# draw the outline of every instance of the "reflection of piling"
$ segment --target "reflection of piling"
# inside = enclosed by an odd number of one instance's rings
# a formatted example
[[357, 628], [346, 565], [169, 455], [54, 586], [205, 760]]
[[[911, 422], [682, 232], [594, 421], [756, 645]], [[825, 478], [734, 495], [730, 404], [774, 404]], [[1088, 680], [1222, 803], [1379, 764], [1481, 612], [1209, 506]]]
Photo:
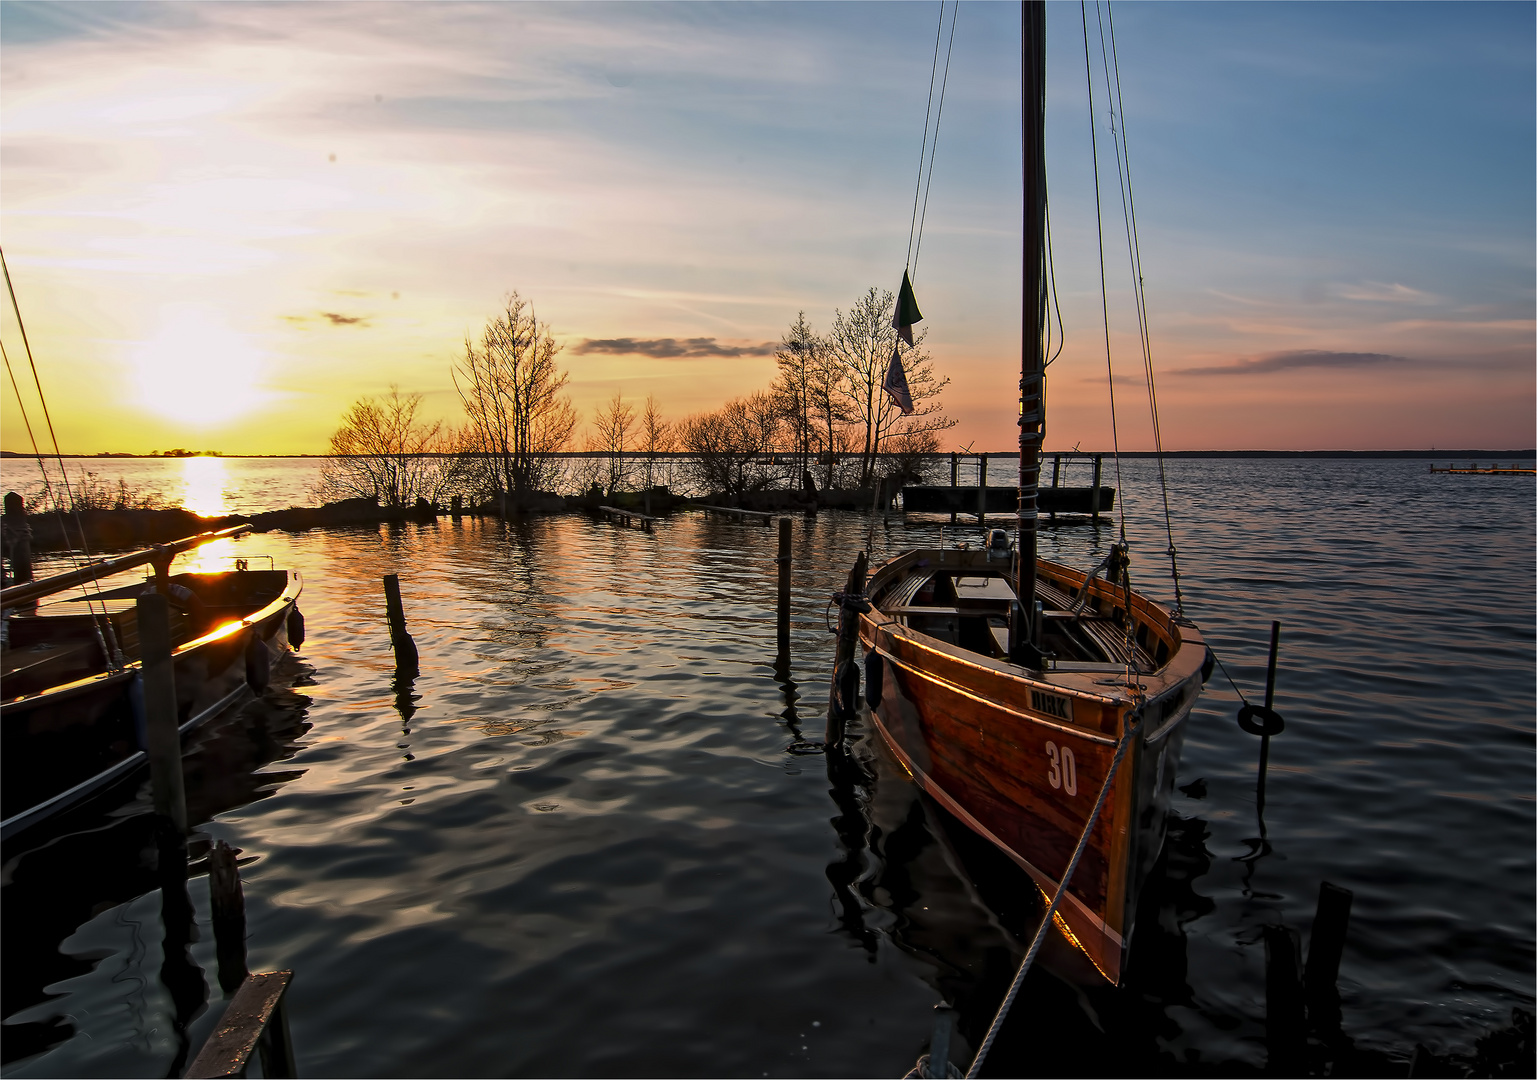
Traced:
[[791, 518], [784, 517], [779, 520], [778, 566], [777, 640], [780, 657], [787, 657], [789, 649], [790, 603], [791, 581]]
[[398, 576], [394, 574], [384, 575], [383, 580], [387, 605], [387, 613], [392, 647], [395, 653], [397, 673], [412, 675], [417, 674], [419, 663], [418, 651], [413, 639], [406, 630]]
[[187, 819], [168, 604], [165, 596], [156, 592], [141, 596], [136, 601], [136, 617], [142, 666], [140, 677], [144, 712], [146, 749], [149, 758], [155, 812], [173, 823], [178, 834], [185, 835]]
[[208, 857], [208, 872], [213, 929], [215, 934], [219, 984], [226, 994], [236, 991], [249, 975], [246, 963], [246, 917], [236, 851], [220, 839], [210, 851]]

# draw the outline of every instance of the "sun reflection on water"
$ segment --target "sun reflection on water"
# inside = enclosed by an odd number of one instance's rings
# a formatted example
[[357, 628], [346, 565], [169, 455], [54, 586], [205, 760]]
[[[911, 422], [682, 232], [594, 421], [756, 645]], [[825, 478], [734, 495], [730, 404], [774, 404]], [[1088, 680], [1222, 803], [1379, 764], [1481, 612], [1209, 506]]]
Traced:
[[190, 457], [184, 459], [182, 477], [183, 484], [182, 505], [188, 510], [201, 516], [219, 516], [229, 513], [226, 497], [227, 471], [224, 461], [216, 457]]

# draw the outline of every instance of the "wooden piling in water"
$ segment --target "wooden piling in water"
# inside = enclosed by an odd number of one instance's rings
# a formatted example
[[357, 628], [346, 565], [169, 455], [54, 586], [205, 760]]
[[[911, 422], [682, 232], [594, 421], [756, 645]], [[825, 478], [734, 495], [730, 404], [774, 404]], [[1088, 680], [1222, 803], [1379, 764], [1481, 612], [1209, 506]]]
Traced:
[[146, 750], [150, 765], [153, 801], [156, 813], [170, 820], [179, 834], [186, 834], [187, 819], [168, 604], [165, 595], [156, 592], [138, 597], [136, 603], [136, 615], [141, 661], [142, 698], [145, 718]]
[[25, 501], [19, 493], [12, 491], [4, 495], [3, 510], [3, 523], [0, 523], [6, 558], [10, 561], [11, 579], [8, 584], [22, 584], [34, 580], [31, 553], [31, 529], [26, 519]]
[[834, 745], [841, 742], [845, 724], [857, 710], [859, 669], [855, 659], [858, 642], [859, 605], [862, 600], [868, 564], [867, 554], [861, 551], [847, 578], [839, 611], [838, 629], [829, 700], [827, 742]]
[[978, 525], [985, 527], [986, 515], [987, 475], [987, 459], [986, 454], [981, 454], [979, 458], [978, 514]]
[[1352, 891], [1325, 881], [1321, 883], [1309, 945], [1304, 980], [1310, 997], [1325, 994], [1334, 989], [1337, 980], [1353, 899]]
[[1305, 1010], [1299, 963], [1300, 943], [1297, 931], [1281, 925], [1268, 925], [1263, 928], [1266, 968], [1266, 1037], [1268, 1052], [1268, 1072], [1280, 1075], [1300, 1075], [1306, 1040]]
[[396, 670], [398, 674], [415, 675], [419, 669], [419, 655], [413, 639], [406, 629], [398, 575], [390, 574], [383, 577], [391, 642], [396, 657]]
[[[951, 474], [951, 478], [950, 485], [952, 489], [958, 487], [958, 453], [952, 452], [950, 456]], [[950, 514], [950, 523], [955, 524], [957, 520], [957, 512], [952, 508]]]
[[777, 635], [778, 651], [781, 657], [787, 657], [789, 649], [790, 599], [791, 587], [791, 537], [792, 523], [790, 517], [782, 517], [779, 522], [778, 549], [777, 563], [778, 571]]
[[220, 839], [210, 851], [208, 857], [208, 875], [213, 929], [215, 937], [219, 984], [226, 994], [236, 991], [248, 977], [246, 942], [246, 918], [236, 850]]
[[451, 499], [450, 511], [452, 520], [457, 521], [461, 520], [463, 509], [463, 499], [462, 495], [454, 495]]
[[1102, 455], [1094, 455], [1091, 494], [1092, 522], [1097, 525], [1099, 521], [1100, 493], [1102, 470]]

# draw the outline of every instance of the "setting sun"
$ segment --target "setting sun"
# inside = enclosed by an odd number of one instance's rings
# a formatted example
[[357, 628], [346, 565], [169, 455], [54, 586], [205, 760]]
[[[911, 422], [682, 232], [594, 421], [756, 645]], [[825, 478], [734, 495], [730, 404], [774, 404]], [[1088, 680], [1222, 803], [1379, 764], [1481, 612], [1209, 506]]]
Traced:
[[262, 354], [246, 337], [228, 327], [216, 312], [199, 306], [177, 305], [164, 308], [157, 336], [135, 347], [132, 353], [134, 375], [143, 407], [152, 412], [189, 425], [207, 426], [231, 420], [254, 408], [265, 396], [258, 391], [258, 379], [262, 370]]

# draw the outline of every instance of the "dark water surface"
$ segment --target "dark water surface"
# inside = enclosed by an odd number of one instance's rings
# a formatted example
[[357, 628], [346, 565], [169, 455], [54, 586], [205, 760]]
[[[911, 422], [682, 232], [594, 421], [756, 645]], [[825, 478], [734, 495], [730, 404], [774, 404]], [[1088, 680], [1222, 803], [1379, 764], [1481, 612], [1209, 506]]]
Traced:
[[[865, 538], [865, 517], [827, 513], [795, 522], [795, 618], [789, 667], [775, 666], [774, 531], [684, 514], [645, 534], [578, 517], [251, 536], [235, 547], [302, 570], [309, 641], [265, 699], [203, 736], [188, 763], [189, 799], [205, 833], [243, 849], [251, 968], [294, 968], [291, 1025], [301, 1072], [310, 1076], [901, 1076], [927, 1044], [931, 1006], [943, 996], [962, 1008], [961, 1062], [984, 1029], [1033, 928], [1034, 896], [1023, 878], [926, 804], [865, 737], [841, 755], [821, 749], [830, 645], [822, 608]], [[1320, 880], [1354, 890], [1354, 912], [1340, 976], [1341, 1027], [1321, 1054], [1335, 1072], [1406, 1070], [1415, 1047], [1470, 1056], [1478, 1039], [1534, 1003], [1534, 493], [1531, 479], [1428, 474], [1424, 461], [1205, 459], [1170, 462], [1188, 608], [1247, 695], [1261, 696], [1270, 619], [1283, 622], [1277, 704], [1289, 727], [1273, 742], [1263, 847], [1253, 800], [1257, 740], [1235, 726], [1236, 697], [1218, 672], [1191, 720], [1166, 863], [1148, 890], [1125, 990], [1084, 997], [1036, 971], [995, 1054], [997, 1073], [1253, 1074], [1266, 1066], [1263, 925], [1283, 922], [1307, 935]], [[220, 1010], [205, 878], [191, 882], [197, 941], [168, 955], [141, 801], [133, 807], [80, 817], [67, 835], [4, 854], [5, 1072], [20, 1076], [162, 1076], [213, 1027]], [[1158, 597], [1170, 595], [1147, 460], [1124, 464], [1135, 582]], [[423, 668], [413, 685], [394, 684], [379, 577], [398, 571]], [[1083, 526], [1048, 533], [1046, 555], [1088, 566], [1115, 535]], [[874, 526], [876, 554], [938, 539], [939, 524]]]

